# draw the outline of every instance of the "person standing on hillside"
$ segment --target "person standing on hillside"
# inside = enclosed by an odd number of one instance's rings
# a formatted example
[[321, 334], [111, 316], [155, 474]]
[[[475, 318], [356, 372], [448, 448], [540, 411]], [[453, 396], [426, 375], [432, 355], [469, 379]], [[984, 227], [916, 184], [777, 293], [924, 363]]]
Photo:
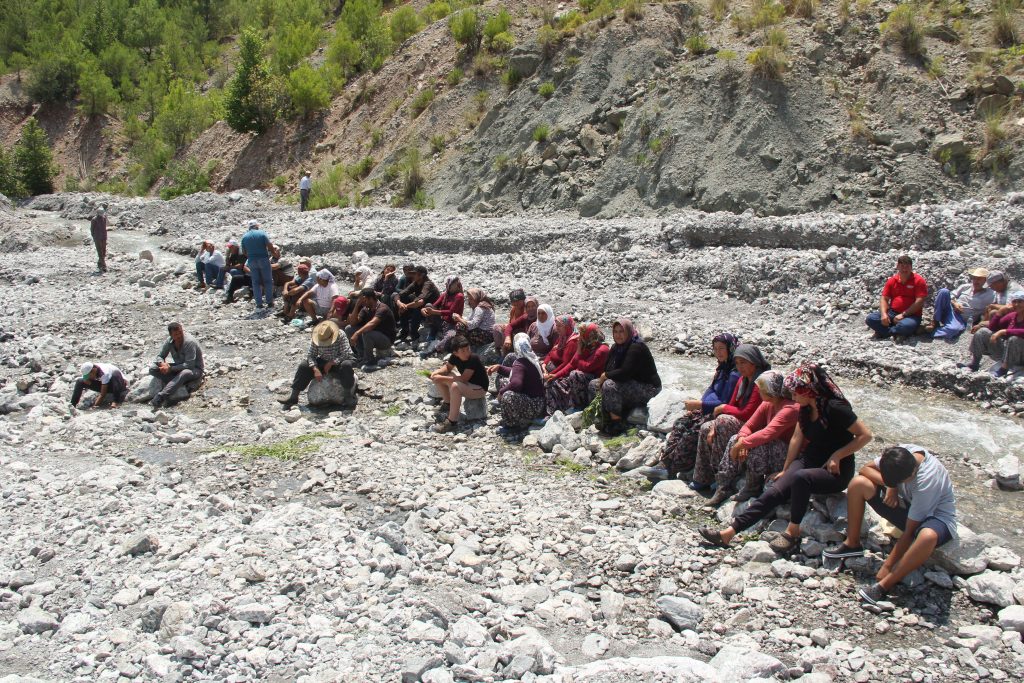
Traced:
[[91, 218], [90, 228], [92, 240], [93, 239], [98, 259], [98, 268], [99, 272], [103, 273], [107, 272], [107, 267], [105, 262], [108, 230], [108, 225], [106, 213], [106, 204], [101, 204]]
[[272, 245], [268, 236], [260, 227], [256, 220], [249, 220], [247, 224], [247, 232], [241, 237], [241, 250], [246, 256], [251, 279], [251, 284], [257, 312], [262, 312], [264, 308], [264, 301], [268, 310], [272, 307], [273, 295], [273, 280], [270, 253]]
[[308, 201], [311, 189], [311, 179], [308, 171], [304, 171], [299, 183], [300, 201], [300, 212], [303, 212], [307, 210]]

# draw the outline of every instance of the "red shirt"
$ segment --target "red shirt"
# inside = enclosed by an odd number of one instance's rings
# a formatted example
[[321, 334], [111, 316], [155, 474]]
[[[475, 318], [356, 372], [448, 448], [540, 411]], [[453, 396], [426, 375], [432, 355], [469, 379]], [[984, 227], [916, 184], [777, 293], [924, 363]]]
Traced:
[[928, 292], [926, 280], [917, 273], [912, 273], [908, 283], [902, 283], [898, 274], [894, 275], [887, 280], [882, 292], [882, 296], [890, 300], [890, 311], [895, 314], [901, 314], [911, 307], [917, 298], [925, 298]]

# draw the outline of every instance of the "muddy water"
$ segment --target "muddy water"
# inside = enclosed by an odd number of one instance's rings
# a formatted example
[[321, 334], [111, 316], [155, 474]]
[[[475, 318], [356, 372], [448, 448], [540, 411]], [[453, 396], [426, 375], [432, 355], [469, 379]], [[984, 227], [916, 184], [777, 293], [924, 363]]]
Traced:
[[[962, 522], [977, 532], [990, 532], [1006, 538], [1006, 545], [1019, 553], [1024, 551], [1024, 510], [1024, 494], [995, 490], [988, 486], [988, 477], [965, 463], [962, 456], [967, 456], [985, 466], [992, 466], [997, 459], [1009, 453], [1024, 456], [1024, 423], [991, 410], [982, 410], [963, 400], [901, 387], [879, 387], [867, 382], [851, 379], [842, 379], [838, 382], [857, 413], [871, 429], [877, 442], [858, 455], [858, 463], [881, 452], [880, 443], [915, 443], [932, 451], [941, 459], [951, 474], [956, 488], [958, 511]], [[713, 359], [677, 357], [659, 358], [659, 371], [666, 386], [692, 391], [696, 398], [710, 380], [714, 367]]]

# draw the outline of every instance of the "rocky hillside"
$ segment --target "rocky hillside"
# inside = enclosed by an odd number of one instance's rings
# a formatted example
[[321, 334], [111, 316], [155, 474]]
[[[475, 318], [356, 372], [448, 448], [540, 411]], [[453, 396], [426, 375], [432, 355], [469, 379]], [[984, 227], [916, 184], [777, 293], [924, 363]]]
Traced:
[[[783, 7], [772, 3], [715, 0], [641, 5], [634, 2], [612, 12], [612, 5], [561, 3], [555, 8], [486, 1], [478, 11], [487, 16], [509, 8], [516, 45], [506, 54], [467, 55], [453, 39], [446, 18], [435, 22], [404, 42], [379, 71], [353, 79], [323, 113], [295, 122], [279, 122], [261, 135], [238, 134], [219, 121], [177, 154], [180, 159], [217, 160], [212, 189], [293, 186], [301, 167], [313, 168], [344, 204], [391, 203], [402, 197], [410, 164], [424, 177], [420, 205], [488, 213], [534, 208], [576, 211], [583, 216], [652, 214], [682, 208], [788, 214], [819, 209], [857, 211], [948, 198], [994, 194], [1021, 187], [1019, 56], [1016, 33], [998, 43], [995, 9], [982, 2], [917, 5], [910, 33], [889, 19], [895, 2], [804, 2]], [[117, 118], [82, 119], [72, 106], [32, 107], [12, 75], [4, 77], [0, 97], [0, 140], [13, 141], [22, 122], [34, 110], [53, 140], [64, 179], [99, 181], [125, 177], [129, 172], [128, 147]], [[1009, 21], [1020, 24], [1020, 10], [1008, 5]], [[323, 47], [309, 58], [314, 63], [325, 60]]]

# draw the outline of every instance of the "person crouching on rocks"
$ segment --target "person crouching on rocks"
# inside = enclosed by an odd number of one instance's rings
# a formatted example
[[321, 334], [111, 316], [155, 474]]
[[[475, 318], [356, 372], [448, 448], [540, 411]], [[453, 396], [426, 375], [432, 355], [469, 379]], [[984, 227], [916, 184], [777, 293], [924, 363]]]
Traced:
[[[165, 342], [157, 356], [154, 365], [150, 367], [149, 374], [163, 381], [163, 388], [151, 399], [151, 405], [155, 408], [161, 408], [179, 387], [197, 383], [202, 378], [204, 371], [203, 356], [201, 348], [193, 337], [185, 333], [181, 324], [173, 321], [168, 326], [169, 337]], [[167, 355], [171, 356], [171, 363], [166, 362]]]
[[856, 415], [840, 390], [821, 367], [813, 363], [802, 366], [785, 378], [784, 385], [800, 408], [799, 418], [782, 471], [770, 476], [771, 485], [731, 522], [728, 527], [719, 531], [704, 527], [698, 531], [709, 544], [726, 547], [733, 537], [769, 515], [780, 505], [789, 502], [790, 520], [787, 530], [768, 543], [777, 554], [787, 554], [799, 547], [801, 522], [808, 509], [811, 495], [841, 493], [853, 478], [855, 469], [854, 453], [870, 443], [872, 435], [869, 429]]
[[851, 482], [847, 491], [847, 536], [842, 544], [822, 551], [823, 558], [837, 560], [862, 556], [861, 532], [866, 504], [903, 532], [876, 575], [876, 582], [859, 590], [861, 599], [875, 606], [905, 577], [924, 564], [936, 548], [957, 537], [957, 527], [954, 490], [948, 472], [939, 460], [924, 448], [910, 443], [885, 449], [880, 457], [864, 466]]
[[509, 365], [492, 365], [487, 368], [488, 375], [497, 373], [496, 386], [501, 412], [503, 429], [508, 432], [526, 429], [536, 419], [544, 417], [545, 411], [544, 383], [540, 362], [532, 348], [530, 337], [525, 333], [517, 333], [513, 339], [513, 351], [516, 359]]
[[589, 384], [588, 397], [591, 401], [601, 392], [601, 407], [606, 417], [602, 431], [611, 436], [618, 435], [626, 431], [626, 419], [630, 410], [637, 407], [646, 407], [648, 401], [661, 391], [661, 382], [652, 353], [629, 319], [621, 318], [612, 325], [613, 343], [603, 373]]
[[447, 417], [441, 422], [433, 426], [433, 432], [444, 433], [457, 427], [463, 398], [472, 399], [481, 399], [486, 397], [489, 381], [487, 371], [479, 357], [472, 353], [468, 339], [460, 335], [455, 337], [451, 343], [452, 354], [444, 364], [429, 377], [442, 397], [441, 410], [448, 409]]
[[311, 342], [305, 360], [299, 364], [294, 377], [289, 396], [277, 399], [288, 408], [298, 403], [299, 394], [309, 386], [312, 381], [320, 381], [329, 375], [336, 377], [345, 391], [351, 398], [351, 407], [355, 406], [355, 377], [354, 373], [355, 357], [348, 339], [335, 322], [328, 320], [320, 323], [313, 329]]
[[71, 399], [71, 407], [77, 407], [85, 388], [100, 392], [91, 407], [99, 408], [109, 393], [114, 397], [109, 407], [114, 408], [124, 401], [128, 393], [128, 385], [120, 369], [111, 364], [86, 362], [80, 368], [81, 378], [76, 380]]

